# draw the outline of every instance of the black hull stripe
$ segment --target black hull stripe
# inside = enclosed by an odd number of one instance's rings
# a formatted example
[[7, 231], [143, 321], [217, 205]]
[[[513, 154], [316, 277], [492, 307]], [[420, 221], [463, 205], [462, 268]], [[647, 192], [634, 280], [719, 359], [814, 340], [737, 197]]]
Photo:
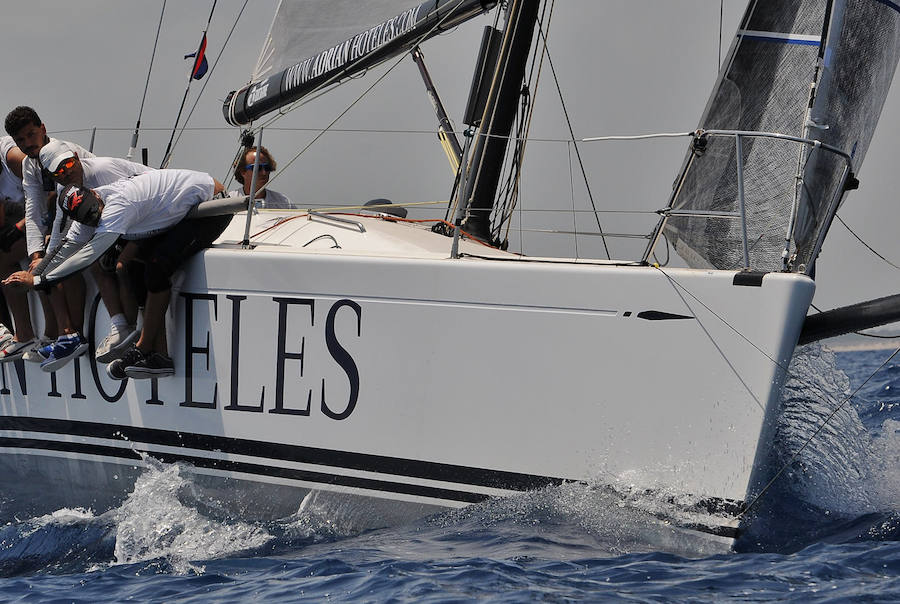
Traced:
[[[142, 452], [165, 463], [189, 463], [195, 467], [296, 480], [324, 485], [350, 487], [368, 490], [409, 495], [472, 504], [487, 500], [490, 496], [485, 494], [364, 478], [352, 477], [250, 463], [186, 455], [138, 450], [132, 447], [127, 448], [110, 446], [26, 438], [0, 437], [0, 447], [44, 450], [140, 461]], [[732, 527], [692, 524], [681, 524], [682, 527], [722, 537], [736, 538], [739, 532]], [[655, 515], [662, 520], [672, 520], [664, 515]]]
[[[329, 474], [317, 472], [226, 460], [150, 451], [141, 451], [165, 463], [188, 463], [196, 467], [289, 479], [327, 485], [349, 487], [470, 503], [476, 503], [488, 499], [489, 495], [447, 489], [370, 479]], [[90, 444], [36, 439], [0, 437], [0, 447], [35, 449], [127, 459], [140, 460], [142, 456], [134, 449]]]
[[524, 491], [560, 484], [572, 480], [560, 478], [456, 465], [302, 446], [157, 429], [79, 421], [11, 416], [0, 416], [0, 430], [17, 430], [109, 439], [186, 448], [211, 452], [219, 452], [285, 461], [386, 474], [507, 490]]

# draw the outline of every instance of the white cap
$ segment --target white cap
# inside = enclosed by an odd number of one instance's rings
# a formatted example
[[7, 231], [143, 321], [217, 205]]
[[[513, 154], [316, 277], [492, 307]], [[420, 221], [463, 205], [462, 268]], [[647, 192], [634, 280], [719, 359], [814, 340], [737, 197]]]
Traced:
[[70, 158], [75, 157], [75, 153], [65, 142], [51, 138], [51, 141], [43, 146], [39, 154], [39, 158], [41, 165], [51, 173], [55, 172], [63, 161]]

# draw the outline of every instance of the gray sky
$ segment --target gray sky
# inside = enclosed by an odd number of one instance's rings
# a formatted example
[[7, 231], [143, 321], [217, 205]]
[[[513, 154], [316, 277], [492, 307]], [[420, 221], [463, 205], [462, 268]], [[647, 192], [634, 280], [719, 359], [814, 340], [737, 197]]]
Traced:
[[[577, 137], [694, 130], [717, 74], [720, 0], [559, 0], [548, 44]], [[3, 5], [4, 86], [0, 86], [0, 109], [4, 113], [20, 103], [35, 107], [54, 136], [88, 145], [91, 127], [98, 128], [94, 151], [101, 155], [125, 156], [138, 111], [163, 0], [81, 0], [74, 2], [31, 0]], [[387, 68], [381, 69], [293, 112], [264, 132], [264, 142], [281, 164], [271, 186], [303, 204], [346, 205], [384, 196], [398, 202], [446, 200], [452, 183], [448, 164], [432, 133], [436, 121], [412, 60], [405, 59], [327, 135], [284, 170], [297, 153]], [[226, 48], [221, 48], [244, 0], [219, 0], [209, 34], [208, 56], [211, 66], [222, 53], [216, 72], [192, 84], [186, 114], [205, 83], [206, 89], [170, 165], [207, 171], [224, 181], [239, 137], [222, 119], [221, 100], [247, 80], [274, 12], [275, 0], [251, 0]], [[602, 208], [651, 210], [663, 207], [684, 153], [686, 140], [610, 146], [596, 142], [582, 147], [595, 200]], [[528, 211], [540, 207], [569, 208], [588, 208], [578, 175], [570, 188], [569, 147], [558, 140], [568, 137], [548, 67], [544, 69], [528, 155], [522, 193], [525, 223], [572, 229], [572, 213], [541, 213]], [[150, 165], [159, 164], [186, 85], [190, 63], [182, 56], [195, 50], [213, 2], [182, 0], [168, 3], [142, 120], [141, 146], [150, 147]], [[840, 215], [870, 246], [900, 265], [897, 200], [900, 178], [891, 148], [900, 120], [900, 92], [895, 84], [862, 170], [860, 190], [850, 195]], [[823, 309], [900, 292], [900, 272], [876, 258], [836, 223], [819, 260], [816, 304]], [[459, 128], [482, 26], [489, 18], [442, 36], [424, 47], [427, 62], [445, 104]], [[571, 243], [527, 233], [512, 233], [513, 247], [522, 243], [526, 253], [575, 253]], [[727, 50], [746, 2], [726, 0], [722, 53]], [[647, 221], [604, 216], [605, 230], [633, 230]], [[596, 238], [580, 237], [578, 253], [583, 256], [600, 254]], [[579, 230], [590, 227], [590, 215], [580, 213]], [[443, 210], [420, 211], [418, 215], [439, 216]]]

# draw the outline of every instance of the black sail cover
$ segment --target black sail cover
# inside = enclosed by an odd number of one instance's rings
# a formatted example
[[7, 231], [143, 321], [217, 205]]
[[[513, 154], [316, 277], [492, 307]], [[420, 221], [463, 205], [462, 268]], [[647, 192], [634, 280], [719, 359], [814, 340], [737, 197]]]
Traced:
[[[870, 143], [900, 56], [900, 5], [890, 0], [757, 0], [750, 3], [698, 127], [705, 130], [765, 131], [818, 140], [852, 155], [852, 170], [858, 171]], [[836, 154], [783, 140], [747, 137], [742, 139], [744, 187], [750, 267], [762, 271], [782, 271], [786, 235], [795, 204], [797, 208], [789, 255], [794, 270], [805, 270], [814, 260], [820, 238], [830, 224], [833, 207], [842, 197], [846, 161]], [[689, 266], [700, 268], [736, 269], [744, 266], [741, 221], [732, 217], [700, 215], [704, 213], [737, 213], [739, 209], [735, 138], [710, 137], [703, 153], [687, 152], [685, 179], [673, 202], [674, 213], [666, 222], [664, 234]], [[810, 88], [814, 80], [818, 86], [810, 112]], [[695, 212], [695, 216], [677, 216], [677, 211]]]
[[355, 75], [407, 50], [420, 43], [488, 10], [497, 4], [496, 0], [431, 0], [409, 7], [410, 0], [281, 0], [249, 85], [229, 94], [222, 106], [226, 121], [233, 125], [245, 125], [266, 114], [296, 101], [317, 90]]

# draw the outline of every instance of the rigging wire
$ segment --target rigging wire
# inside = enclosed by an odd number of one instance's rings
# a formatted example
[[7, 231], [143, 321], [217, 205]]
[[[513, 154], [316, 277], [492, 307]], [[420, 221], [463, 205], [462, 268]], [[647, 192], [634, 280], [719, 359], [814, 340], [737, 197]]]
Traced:
[[142, 115], [148, 91], [155, 56], [157, 49], [166, 6], [167, 0], [163, 0], [158, 26], [148, 69], [147, 76], [137, 119], [132, 138], [131, 144], [126, 157], [131, 160], [137, 147]]
[[[161, 163], [160, 168], [166, 167], [171, 157], [171, 150], [173, 142], [177, 129], [189, 92], [191, 84], [194, 78], [193, 69], [188, 77], [188, 81], [175, 123], [173, 126], [172, 133], [169, 140]], [[213, 2], [206, 28], [203, 32], [203, 36], [201, 39], [205, 40], [205, 37], [211, 23], [217, 2], [217, 0], [213, 0]], [[198, 50], [198, 55], [195, 60], [200, 59]]]
[[218, 54], [216, 59], [210, 69], [206, 79], [203, 84], [187, 116], [184, 121], [184, 124], [180, 130], [172, 146], [173, 152], [186, 128], [187, 123], [189, 122], [199, 102], [202, 97], [206, 87], [210, 81], [212, 74], [216, 68], [245, 9], [250, 0], [245, 0]]
[[[612, 259], [606, 239], [603, 235], [603, 229], [597, 212], [597, 208], [593, 196], [582, 157], [576, 141], [573, 127], [562, 92], [560, 84], [549, 49], [547, 49], [547, 59], [556, 87], [568, 129], [573, 142], [576, 156], [582, 175], [588, 197], [596, 219], [598, 229], [601, 235], [603, 244], [607, 259]], [[545, 46], [547, 45], [547, 40], [542, 29], [539, 27], [539, 33]], [[596, 139], [582, 139], [586, 141]]]
[[865, 247], [876, 256], [892, 267], [896, 269], [900, 270], [900, 266], [892, 262], [869, 245], [855, 232], [849, 226], [839, 215], [835, 214], [835, 218]]
[[[810, 387], [824, 393], [818, 386], [805, 380], [800, 376], [791, 373], [788, 366], [770, 356], [748, 337], [742, 333], [722, 316], [710, 307], [681, 283], [661, 267], [654, 267], [658, 270], [679, 290], [683, 291], [740, 338], [775, 365], [785, 372], [786, 377], [793, 378]], [[685, 301], [688, 308], [693, 312], [693, 310]]]

